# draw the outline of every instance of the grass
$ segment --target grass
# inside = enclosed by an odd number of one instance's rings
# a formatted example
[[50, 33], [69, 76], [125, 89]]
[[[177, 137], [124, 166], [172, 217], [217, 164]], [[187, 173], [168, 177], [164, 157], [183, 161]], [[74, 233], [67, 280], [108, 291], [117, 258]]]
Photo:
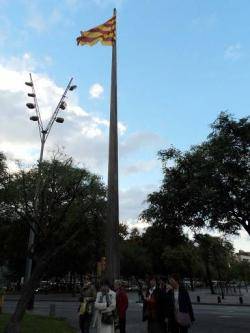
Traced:
[[[26, 314], [22, 322], [21, 327], [21, 333], [76, 333], [76, 331], [72, 328], [63, 320], [47, 317], [35, 315], [32, 315]], [[5, 314], [0, 314], [0, 332], [4, 332], [4, 328], [7, 323], [10, 316], [11, 315]]]

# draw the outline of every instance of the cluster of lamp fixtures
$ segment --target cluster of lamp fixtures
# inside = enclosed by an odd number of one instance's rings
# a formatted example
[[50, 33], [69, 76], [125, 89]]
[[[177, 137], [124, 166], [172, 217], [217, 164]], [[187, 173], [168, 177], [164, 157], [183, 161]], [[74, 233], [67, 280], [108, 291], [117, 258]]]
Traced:
[[[26, 103], [26, 106], [30, 109], [36, 109], [36, 103]], [[62, 101], [59, 107], [61, 110], [65, 110], [67, 106], [67, 103], [64, 101]], [[55, 121], [58, 123], [62, 123], [64, 122], [64, 118], [60, 117], [56, 117]], [[30, 120], [34, 121], [38, 121], [38, 116], [35, 115], [30, 117]], [[76, 89], [78, 87], [75, 85], [73, 85], [69, 87], [69, 90], [72, 91]], [[36, 98], [36, 94], [34, 93], [28, 93], [28, 96], [34, 98], [34, 99]], [[33, 87], [33, 82], [25, 82], [26, 85], [30, 87]]]

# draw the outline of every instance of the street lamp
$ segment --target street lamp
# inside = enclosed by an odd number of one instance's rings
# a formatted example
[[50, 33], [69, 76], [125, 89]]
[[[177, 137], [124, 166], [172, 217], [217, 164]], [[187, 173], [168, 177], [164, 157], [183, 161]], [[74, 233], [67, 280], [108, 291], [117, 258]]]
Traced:
[[[37, 122], [38, 126], [41, 144], [40, 152], [40, 156], [38, 162], [38, 179], [35, 192], [34, 203], [34, 210], [37, 211], [38, 201], [40, 188], [40, 184], [41, 166], [43, 159], [44, 146], [52, 127], [54, 122], [61, 123], [65, 122], [63, 117], [57, 117], [59, 110], [66, 110], [67, 104], [65, 101], [68, 91], [74, 91], [77, 87], [76, 85], [72, 85], [73, 78], [71, 78], [52, 115], [46, 127], [44, 127], [41, 117], [35, 91], [32, 75], [30, 73], [30, 81], [24, 83], [33, 90], [27, 96], [34, 98], [32, 103], [28, 102], [26, 105], [28, 109], [34, 109], [36, 114], [30, 117], [31, 121]], [[27, 256], [26, 260], [25, 275], [24, 279], [25, 283], [30, 279], [32, 267], [32, 261], [31, 257]], [[34, 229], [35, 231], [35, 224], [34, 221], [29, 234], [28, 248], [29, 252], [33, 251], [35, 236]], [[33, 308], [33, 302], [30, 303], [30, 308]]]
[[35, 109], [36, 107], [34, 103], [26, 103], [26, 106], [30, 109]]

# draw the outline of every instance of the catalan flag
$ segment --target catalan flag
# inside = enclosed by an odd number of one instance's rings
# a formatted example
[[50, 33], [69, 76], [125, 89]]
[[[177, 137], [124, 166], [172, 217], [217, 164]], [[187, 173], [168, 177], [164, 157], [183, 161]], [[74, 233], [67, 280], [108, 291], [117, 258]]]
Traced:
[[98, 26], [87, 31], [81, 32], [81, 36], [77, 37], [76, 42], [77, 40], [77, 45], [87, 45], [92, 46], [96, 44], [97, 42], [101, 42], [101, 44], [109, 46], [112, 46], [114, 41], [115, 41], [116, 35], [116, 16], [114, 15], [113, 17], [104, 23]]

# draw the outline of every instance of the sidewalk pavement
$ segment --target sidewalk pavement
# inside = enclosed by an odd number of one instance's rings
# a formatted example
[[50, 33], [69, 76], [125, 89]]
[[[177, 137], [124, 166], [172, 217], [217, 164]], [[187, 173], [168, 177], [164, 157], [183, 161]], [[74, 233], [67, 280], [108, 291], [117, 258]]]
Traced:
[[[189, 291], [190, 297], [193, 304], [203, 304], [207, 305], [212, 304], [218, 304], [218, 295], [221, 299], [221, 304], [226, 305], [230, 305], [234, 306], [237, 305], [241, 305], [250, 306], [250, 289], [248, 292], [247, 290], [242, 288], [240, 294], [239, 291], [233, 295], [229, 295], [225, 294], [223, 300], [221, 294], [216, 294], [212, 295], [209, 289], [202, 289], [198, 288], [194, 290], [196, 291]], [[200, 297], [200, 301], [199, 303], [197, 299], [198, 295]], [[243, 304], [240, 303], [240, 297], [242, 298]]]
[[[209, 289], [198, 288], [193, 291], [189, 291], [190, 297], [193, 304], [202, 304], [209, 305], [209, 304], [213, 305], [218, 304], [218, 295], [222, 298], [220, 294], [216, 294], [212, 295]], [[231, 306], [240, 305], [250, 306], [250, 289], [247, 293], [247, 290], [242, 288], [240, 296], [239, 290], [235, 295], [225, 295], [223, 300], [221, 298], [221, 304], [226, 305], [233, 305]], [[36, 294], [35, 299], [41, 302], [45, 301], [50, 302], [78, 302], [79, 295], [72, 296], [72, 294]], [[17, 301], [21, 295], [14, 294], [8, 294], [4, 297], [6, 301]], [[136, 301], [138, 300], [138, 294], [135, 292], [129, 292], [130, 297]], [[243, 304], [240, 304], [240, 299], [238, 298], [242, 296]], [[197, 301], [197, 296], [201, 297], [200, 298], [200, 302]]]
[[[192, 333], [233, 333], [237, 330], [228, 329], [228, 325], [235, 325], [245, 327], [250, 325], [249, 319], [249, 309], [246, 307], [236, 306], [236, 304], [233, 306], [220, 306], [216, 305], [212, 306], [215, 295], [210, 295], [207, 290], [197, 290], [190, 293], [192, 299], [199, 295], [203, 299], [210, 301], [209, 305], [195, 305], [194, 309], [197, 321], [192, 329]], [[51, 304], [55, 305], [55, 316], [61, 318], [65, 318], [71, 326], [75, 328], [77, 333], [79, 333], [78, 318], [77, 310], [79, 297], [65, 294], [63, 295], [41, 295], [37, 296], [35, 303], [35, 307], [32, 313], [48, 316], [50, 311]], [[129, 293], [129, 306], [127, 316], [127, 333], [147, 333], [146, 324], [148, 323], [142, 322], [142, 304], [138, 302], [138, 293]], [[4, 312], [9, 313], [13, 313], [18, 295], [9, 295], [4, 305]], [[250, 297], [246, 292], [243, 297], [249, 301]], [[90, 333], [96, 333], [96, 329], [91, 329]], [[240, 333], [247, 331], [242, 329], [236, 331]], [[214, 329], [209, 326], [213, 321]], [[233, 299], [234, 303], [237, 299], [237, 296]], [[225, 302], [229, 301], [226, 296]], [[57, 300], [55, 303], [55, 297]]]

